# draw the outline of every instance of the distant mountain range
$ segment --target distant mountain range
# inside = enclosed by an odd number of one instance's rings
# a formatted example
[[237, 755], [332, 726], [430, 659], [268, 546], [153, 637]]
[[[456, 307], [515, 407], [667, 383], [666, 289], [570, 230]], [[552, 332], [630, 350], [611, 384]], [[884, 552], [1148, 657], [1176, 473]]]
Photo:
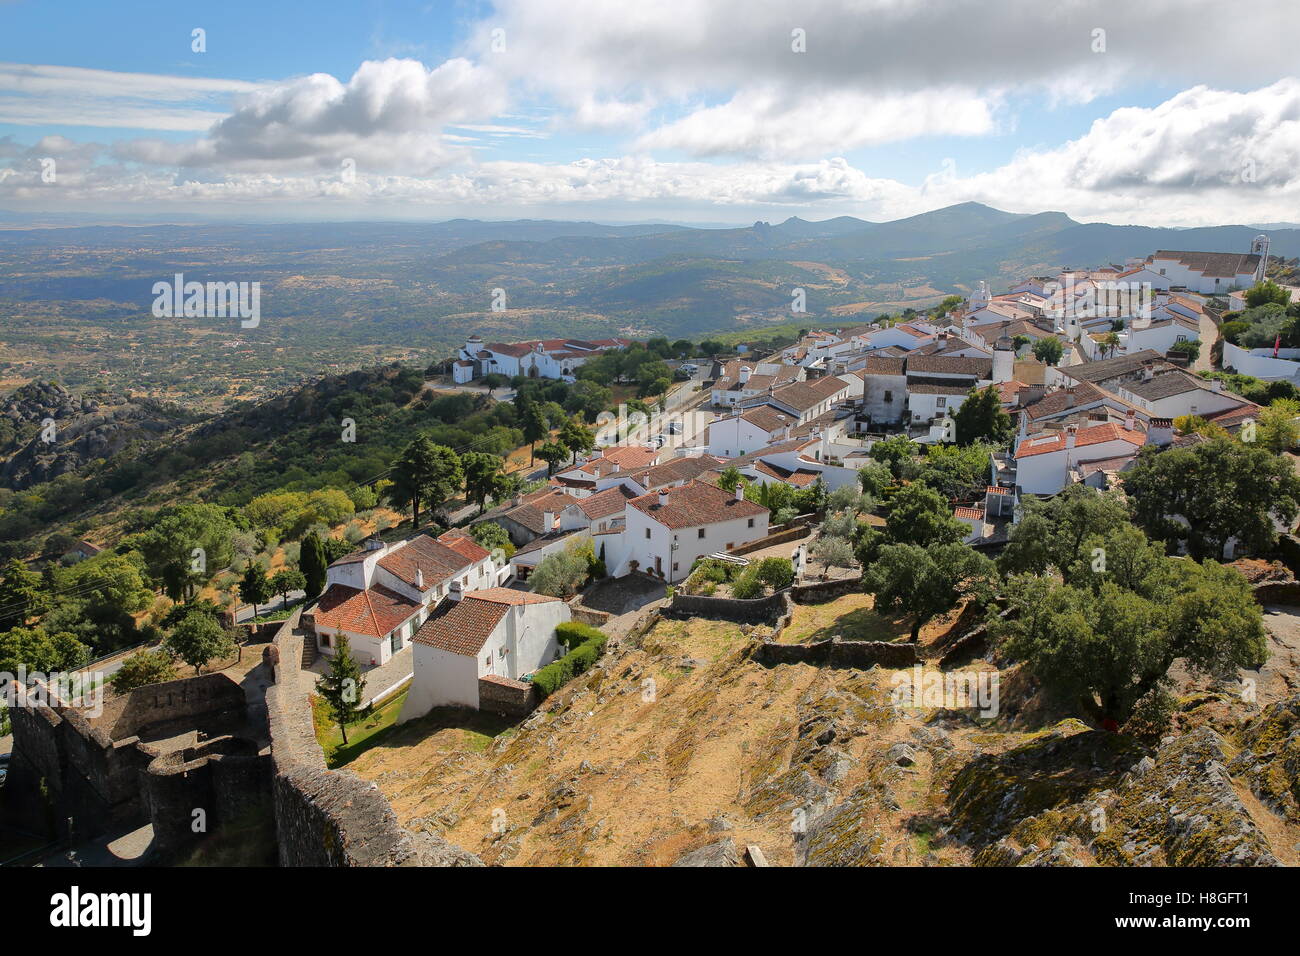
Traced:
[[[498, 341], [561, 336], [745, 334], [778, 324], [829, 325], [860, 321], [908, 307], [922, 308], [987, 280], [995, 291], [1026, 274], [1052, 274], [1063, 267], [1094, 267], [1167, 249], [1245, 252], [1254, 236], [1267, 230], [1275, 256], [1300, 257], [1300, 228], [1235, 225], [1181, 229], [1079, 223], [1060, 211], [1018, 215], [971, 202], [893, 221], [873, 222], [845, 216], [815, 222], [797, 218], [736, 228], [707, 228], [658, 224], [619, 225], [551, 220], [339, 223], [114, 225], [32, 229], [0, 228], [0, 340], [24, 336], [42, 374], [63, 373], [39, 356], [58, 354], [79, 322], [113, 330], [110, 340], [95, 340], [116, 385], [118, 371], [140, 361], [112, 352], [150, 322], [151, 285], [182, 271], [188, 280], [260, 280], [265, 324], [238, 358], [247, 374], [272, 359], [303, 373], [315, 365], [347, 366], [367, 347], [372, 360], [415, 348], [443, 355], [473, 331]], [[158, 348], [188, 322], [211, 333], [208, 320], [169, 320], [165, 328], [151, 330], [149, 356], [167, 360]], [[791, 313], [793, 290], [804, 289], [808, 312]], [[493, 289], [505, 290], [507, 311], [492, 311]], [[257, 345], [275, 346], [263, 360]], [[45, 340], [63, 335], [62, 346]]]

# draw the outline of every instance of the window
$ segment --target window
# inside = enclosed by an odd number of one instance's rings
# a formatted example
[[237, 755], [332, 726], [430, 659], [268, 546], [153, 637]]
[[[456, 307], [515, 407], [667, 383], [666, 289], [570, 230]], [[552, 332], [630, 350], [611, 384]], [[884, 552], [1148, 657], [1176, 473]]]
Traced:
[[679, 567], [679, 563], [675, 562], [674, 562], [672, 566], [672, 568], [674, 572], [678, 571]]
[[754, 525], [754, 518], [749, 518], [748, 521], [748, 527], [753, 529]]
[[651, 536], [651, 529], [647, 528], [645, 530], [645, 538], [650, 540]]
[[946, 397], [941, 396], [936, 399], [936, 408], [942, 409], [946, 407]]
[[697, 536], [700, 539], [704, 539], [706, 535], [706, 530], [702, 527], [698, 529]]
[[892, 403], [893, 399], [892, 390], [886, 390], [884, 393], [884, 402], [888, 403]]
[[321, 646], [327, 648], [331, 647], [331, 639], [330, 635], [326, 634], [320, 635], [320, 640]]

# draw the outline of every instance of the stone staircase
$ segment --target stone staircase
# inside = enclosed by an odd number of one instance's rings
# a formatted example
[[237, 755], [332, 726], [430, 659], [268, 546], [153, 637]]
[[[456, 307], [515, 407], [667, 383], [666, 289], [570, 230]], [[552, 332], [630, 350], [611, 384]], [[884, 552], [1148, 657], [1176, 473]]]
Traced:
[[308, 631], [302, 632], [303, 642], [301, 665], [304, 670], [314, 664], [318, 657], [319, 653], [314, 632]]

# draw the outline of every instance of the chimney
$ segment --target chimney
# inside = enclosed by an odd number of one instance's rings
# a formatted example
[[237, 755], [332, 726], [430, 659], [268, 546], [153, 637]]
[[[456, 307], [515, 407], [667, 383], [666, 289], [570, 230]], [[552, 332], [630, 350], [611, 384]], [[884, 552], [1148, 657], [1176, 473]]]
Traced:
[[1075, 388], [1072, 386], [1066, 389], [1065, 403], [1065, 407], [1069, 408], [1074, 406], [1075, 400]]
[[459, 579], [452, 581], [449, 587], [448, 598], [454, 601], [460, 601], [463, 597], [463, 587]]
[[666, 507], [668, 503], [668, 496], [667, 491], [661, 489], [658, 494], [658, 507]]
[[415, 585], [418, 590], [424, 590], [425, 586], [422, 569], [416, 568]]
[[1065, 448], [1067, 452], [1067, 459], [1076, 446], [1078, 428], [1076, 424], [1069, 424], [1065, 430]]
[[549, 511], [543, 512], [543, 523], [544, 533], [548, 533], [554, 529], [556, 513]]
[[620, 471], [620, 464], [617, 462], [613, 462], [609, 474], [613, 474]]
[[753, 370], [748, 366], [742, 366], [739, 370], [738, 377], [739, 384], [744, 385], [749, 381]]
[[1154, 376], [1154, 370], [1153, 363], [1149, 360], [1143, 362], [1141, 373], [1141, 381], [1151, 381]]
[[1136, 431], [1136, 409], [1130, 408], [1127, 412], [1125, 420], [1125, 429], [1131, 431]]
[[1223, 383], [1221, 379], [1212, 379], [1211, 385], [1214, 391], [1221, 393], [1223, 390]]
[[935, 346], [936, 353], [944, 351], [946, 349], [948, 342], [948, 337], [947, 333], [942, 333], [936, 341]]
[[743, 482], [738, 481], [735, 488], [735, 500], [740, 501], [744, 500], [744, 492], [745, 488]]
[[1028, 433], [1029, 419], [1029, 415], [1027, 409], [1021, 409], [1019, 415], [1019, 439], [1022, 440], [1027, 437]]
[[1152, 418], [1147, 431], [1146, 444], [1158, 447], [1165, 447], [1172, 443], [1173, 437], [1172, 419], [1167, 418]]

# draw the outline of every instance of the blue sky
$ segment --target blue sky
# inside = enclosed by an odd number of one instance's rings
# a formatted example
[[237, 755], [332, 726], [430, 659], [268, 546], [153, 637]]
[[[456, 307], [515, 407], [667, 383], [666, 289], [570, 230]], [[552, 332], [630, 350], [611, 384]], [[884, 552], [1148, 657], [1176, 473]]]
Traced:
[[[1024, 213], [1058, 208], [1080, 219], [1177, 225], [1300, 219], [1300, 84], [1290, 47], [1300, 23], [1300, 5], [1284, 0], [1255, 4], [1251, 18], [1207, 0], [1083, 0], [1065, 6], [1018, 0], [992, 5], [966, 0], [665, 1], [646, 8], [609, 0], [314, 4], [0, 1], [0, 209], [84, 217], [202, 215], [235, 218], [444, 218], [460, 215], [728, 222], [842, 215], [884, 220], [970, 199]], [[206, 52], [190, 49], [195, 27], [206, 31]]]

